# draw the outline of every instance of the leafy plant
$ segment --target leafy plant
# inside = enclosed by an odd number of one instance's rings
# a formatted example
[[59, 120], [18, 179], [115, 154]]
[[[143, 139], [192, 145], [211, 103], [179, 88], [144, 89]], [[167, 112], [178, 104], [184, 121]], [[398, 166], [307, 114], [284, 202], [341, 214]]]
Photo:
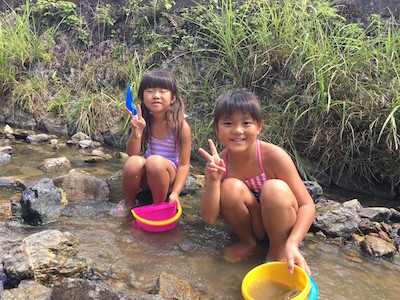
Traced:
[[79, 17], [76, 8], [76, 4], [70, 1], [46, 0], [38, 0], [35, 5], [32, 5], [32, 12], [37, 14], [41, 16], [42, 22], [48, 26], [54, 23], [64, 23], [73, 29], [77, 33], [80, 40], [88, 47], [92, 46], [90, 39], [89, 41], [90, 34], [87, 28], [86, 22], [83, 18]]
[[12, 92], [12, 96], [11, 106], [17, 108], [24, 110], [30, 113], [34, 113], [38, 108], [39, 103], [45, 102], [43, 98], [48, 97], [47, 93], [47, 89], [46, 82], [35, 77], [31, 78], [28, 78], [24, 80], [15, 82], [14, 87]]

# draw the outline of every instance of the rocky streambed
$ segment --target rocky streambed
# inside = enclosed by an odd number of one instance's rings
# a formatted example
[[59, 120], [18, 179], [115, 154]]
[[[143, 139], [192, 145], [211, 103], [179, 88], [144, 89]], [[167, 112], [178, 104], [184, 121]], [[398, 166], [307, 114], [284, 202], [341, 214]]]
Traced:
[[[165, 233], [148, 233], [137, 227], [132, 217], [116, 218], [108, 214], [121, 198], [120, 173], [126, 155], [117, 149], [108, 148], [80, 133], [66, 139], [31, 131], [20, 131], [4, 125], [0, 134], [0, 299], [135, 299], [240, 299], [240, 281], [250, 269], [264, 261], [267, 244], [261, 244], [255, 256], [237, 264], [225, 263], [222, 258], [223, 251], [235, 238], [221, 220], [213, 227], [205, 226], [198, 215], [202, 186], [202, 165], [193, 169], [182, 196], [183, 215], [174, 229]], [[336, 201], [325, 196], [317, 182], [305, 182], [316, 204], [317, 212], [313, 225], [301, 248], [310, 266], [320, 291], [320, 299], [346, 299], [350, 288], [355, 299], [368, 298], [372, 294], [381, 299], [393, 299], [399, 292], [397, 281], [400, 269], [399, 248], [400, 213], [395, 207], [365, 207], [356, 199]], [[385, 283], [380, 280], [384, 275]]]

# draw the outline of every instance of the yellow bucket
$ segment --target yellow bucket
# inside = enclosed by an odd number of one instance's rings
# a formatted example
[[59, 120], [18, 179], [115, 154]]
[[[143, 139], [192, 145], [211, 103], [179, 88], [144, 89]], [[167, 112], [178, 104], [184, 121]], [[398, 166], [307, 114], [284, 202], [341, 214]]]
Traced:
[[[249, 300], [256, 300], [263, 299], [268, 300], [267, 293], [262, 292], [262, 288], [256, 284], [260, 284], [264, 285], [264, 290], [268, 286], [278, 286], [283, 287], [287, 291], [298, 291], [297, 295], [289, 299], [298, 300], [307, 300], [310, 293], [311, 286], [311, 282], [309, 277], [303, 269], [296, 265], [295, 264], [293, 274], [290, 274], [286, 262], [270, 262], [258, 266], [249, 271], [243, 279], [241, 289], [244, 299]], [[257, 293], [262, 293], [264, 294], [260, 297]], [[272, 295], [271, 297], [277, 297]], [[259, 289], [259, 291], [255, 290]]]

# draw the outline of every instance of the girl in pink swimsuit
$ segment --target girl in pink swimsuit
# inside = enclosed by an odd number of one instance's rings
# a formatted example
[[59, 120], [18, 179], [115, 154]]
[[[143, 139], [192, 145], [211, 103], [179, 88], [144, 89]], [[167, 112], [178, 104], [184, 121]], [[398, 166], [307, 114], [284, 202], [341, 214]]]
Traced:
[[[262, 161], [260, 147], [260, 142], [261, 141], [257, 140], [257, 149], [259, 165], [262, 171], [263, 172], [259, 175], [254, 177], [243, 181], [253, 194], [258, 202], [260, 201], [261, 190], [263, 185], [269, 178], [267, 174], [265, 173]], [[227, 176], [227, 169], [228, 151], [226, 151], [226, 153], [224, 161], [226, 167], [225, 170], [225, 179]]]
[[220, 141], [226, 147], [219, 154], [213, 142], [209, 140], [211, 154], [200, 147], [199, 152], [207, 159], [205, 171], [206, 184], [200, 207], [200, 213], [203, 220], [207, 225], [212, 225], [220, 214], [239, 239], [239, 242], [227, 248], [224, 257], [227, 261], [235, 262], [254, 254], [258, 242], [264, 240], [267, 234], [269, 242], [269, 247], [266, 260], [287, 261], [290, 273], [294, 270], [295, 263], [311, 274], [305, 259], [299, 250], [299, 246], [309, 229], [313, 221], [315, 213], [314, 203], [299, 174], [293, 162], [287, 152], [276, 145], [258, 140], [264, 122], [260, 102], [254, 94], [246, 90], [240, 89], [223, 94], [217, 101], [214, 116], [214, 130]]

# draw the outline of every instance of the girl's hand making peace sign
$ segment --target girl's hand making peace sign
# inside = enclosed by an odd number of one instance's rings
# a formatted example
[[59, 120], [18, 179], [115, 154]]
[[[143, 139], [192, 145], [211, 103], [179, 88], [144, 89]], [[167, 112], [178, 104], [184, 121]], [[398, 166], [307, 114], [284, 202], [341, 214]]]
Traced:
[[205, 175], [206, 181], [211, 180], [221, 180], [226, 170], [224, 161], [221, 159], [213, 142], [210, 138], [208, 141], [210, 147], [211, 153], [210, 155], [206, 150], [202, 149], [204, 148], [199, 148], [199, 151], [202, 156], [207, 160], [207, 162], [205, 170]]
[[137, 115], [133, 115], [131, 111], [129, 109], [125, 108], [126, 111], [130, 114], [131, 118], [131, 125], [134, 129], [139, 131], [141, 134], [146, 126], [146, 122], [144, 118], [143, 119], [141, 111], [141, 107], [138, 103], [138, 105], [136, 105], [137, 113]]

